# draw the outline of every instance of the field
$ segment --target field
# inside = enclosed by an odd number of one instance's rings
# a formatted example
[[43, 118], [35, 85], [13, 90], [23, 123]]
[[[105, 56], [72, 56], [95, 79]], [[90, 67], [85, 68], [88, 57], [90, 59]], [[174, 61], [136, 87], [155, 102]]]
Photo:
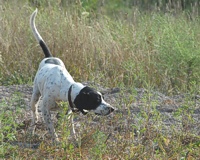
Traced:
[[[142, 11], [136, 7], [116, 9], [114, 14], [110, 12], [112, 8], [101, 7], [94, 12], [79, 3], [69, 4], [69, 6], [63, 6], [57, 1], [49, 1], [49, 3], [33, 3], [37, 1], [14, 1], [0, 1], [0, 129], [0, 159], [154, 159], [186, 159], [191, 160], [200, 158], [200, 46], [200, 21], [194, 5], [193, 12], [182, 11], [175, 9], [163, 12], [156, 9], [149, 11]], [[41, 118], [34, 135], [28, 135], [27, 130], [30, 120], [30, 113], [29, 104], [33, 81], [39, 63], [44, 57], [41, 49], [35, 40], [29, 26], [29, 17], [37, 6], [39, 12], [36, 21], [36, 26], [49, 47], [53, 55], [62, 59], [70, 73], [76, 81], [83, 82], [103, 92], [107, 101], [113, 104], [118, 110], [106, 117], [97, 117], [91, 113], [86, 116], [76, 116], [76, 128], [80, 138], [76, 142], [70, 133], [71, 127], [63, 112], [58, 120], [54, 118], [56, 128], [62, 142], [59, 146], [53, 146], [46, 131], [44, 123]], [[64, 111], [68, 108], [68, 104], [60, 104]], [[53, 113], [53, 117], [57, 114]]]

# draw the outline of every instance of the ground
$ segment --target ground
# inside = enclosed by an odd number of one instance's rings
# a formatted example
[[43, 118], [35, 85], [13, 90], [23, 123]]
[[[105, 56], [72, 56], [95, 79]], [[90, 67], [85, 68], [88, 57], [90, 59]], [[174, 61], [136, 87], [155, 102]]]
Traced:
[[[97, 84], [91, 83], [85, 83], [101, 91], [104, 95], [105, 100], [117, 108], [111, 115], [104, 117], [99, 117], [92, 114], [92, 113], [85, 116], [78, 114], [75, 118], [75, 127], [77, 131], [82, 137], [82, 142], [89, 137], [83, 135], [91, 136], [91, 134], [99, 130], [107, 137], [105, 140], [109, 145], [116, 144], [118, 145], [127, 143], [126, 150], [130, 149], [129, 145], [134, 144], [134, 145], [147, 144], [152, 140], [158, 139], [160, 137], [165, 137], [166, 142], [164, 148], [167, 152], [170, 148], [169, 144], [171, 138], [177, 135], [175, 133], [184, 133], [185, 137], [182, 143], [187, 145], [188, 143], [199, 142], [200, 130], [200, 95], [192, 95], [182, 94], [171, 96], [167, 96], [159, 92], [151, 91], [145, 90], [147, 89], [136, 88], [132, 90], [116, 88], [105, 88]], [[15, 85], [13, 86], [0, 86], [0, 102], [5, 106], [0, 110], [15, 110], [16, 106], [20, 107], [24, 116], [19, 116], [21, 117], [15, 122], [25, 124], [18, 128], [18, 134], [23, 136], [25, 134], [31, 119], [30, 103], [30, 99], [32, 91], [32, 86], [24, 85]], [[44, 122], [41, 117], [40, 106], [39, 108], [40, 118], [37, 124], [35, 135], [39, 136], [30, 142], [18, 139], [18, 141], [15, 141], [11, 144], [26, 148], [38, 148], [41, 141], [49, 140], [49, 135], [47, 134]], [[52, 112], [52, 116], [56, 127], [59, 122], [56, 117], [57, 112]], [[159, 148], [160, 146], [156, 141], [153, 146]], [[58, 130], [58, 136], [63, 131]], [[186, 136], [188, 135], [194, 135], [192, 136]]]

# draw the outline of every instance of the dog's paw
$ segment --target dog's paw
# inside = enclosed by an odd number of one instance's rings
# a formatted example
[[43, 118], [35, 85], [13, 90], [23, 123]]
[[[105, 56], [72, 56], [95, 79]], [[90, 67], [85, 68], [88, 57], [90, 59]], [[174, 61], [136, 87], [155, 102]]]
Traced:
[[62, 143], [59, 141], [59, 138], [54, 139], [52, 140], [53, 144], [53, 145], [58, 146]]
[[34, 135], [36, 126], [35, 124], [31, 124], [28, 128], [28, 130], [27, 130], [29, 134], [30, 134]]

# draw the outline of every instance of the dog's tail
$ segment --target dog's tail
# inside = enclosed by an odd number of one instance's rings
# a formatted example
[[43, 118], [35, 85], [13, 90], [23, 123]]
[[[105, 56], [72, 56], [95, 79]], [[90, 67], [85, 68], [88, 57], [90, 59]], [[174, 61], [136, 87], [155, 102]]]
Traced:
[[40, 45], [45, 55], [45, 57], [52, 57], [52, 55], [48, 47], [39, 33], [35, 25], [35, 18], [37, 14], [37, 7], [36, 9], [32, 14], [30, 18], [30, 26], [34, 35], [34, 36]]

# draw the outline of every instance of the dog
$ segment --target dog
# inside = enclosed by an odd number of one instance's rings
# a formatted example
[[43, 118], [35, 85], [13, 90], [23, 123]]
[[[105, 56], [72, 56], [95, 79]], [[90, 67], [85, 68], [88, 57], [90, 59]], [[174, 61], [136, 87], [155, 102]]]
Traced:
[[41, 47], [45, 56], [39, 65], [39, 68], [34, 79], [33, 91], [31, 99], [31, 103], [32, 117], [31, 126], [34, 126], [38, 119], [37, 104], [41, 96], [41, 109], [43, 117], [49, 133], [51, 135], [53, 142], [59, 142], [58, 136], [55, 131], [53, 123], [51, 119], [50, 110], [57, 109], [57, 101], [69, 101], [70, 111], [67, 113], [76, 112], [80, 112], [84, 114], [84, 115], [91, 111], [98, 115], [102, 115], [104, 116], [109, 114], [115, 110], [113, 107], [104, 100], [101, 93], [93, 89], [78, 82], [75, 82], [65, 67], [64, 63], [59, 58], [53, 57], [48, 47], [43, 39], [39, 33], [35, 25], [35, 18], [37, 14], [37, 9], [31, 14], [30, 21], [30, 26], [34, 36], [37, 41]]

